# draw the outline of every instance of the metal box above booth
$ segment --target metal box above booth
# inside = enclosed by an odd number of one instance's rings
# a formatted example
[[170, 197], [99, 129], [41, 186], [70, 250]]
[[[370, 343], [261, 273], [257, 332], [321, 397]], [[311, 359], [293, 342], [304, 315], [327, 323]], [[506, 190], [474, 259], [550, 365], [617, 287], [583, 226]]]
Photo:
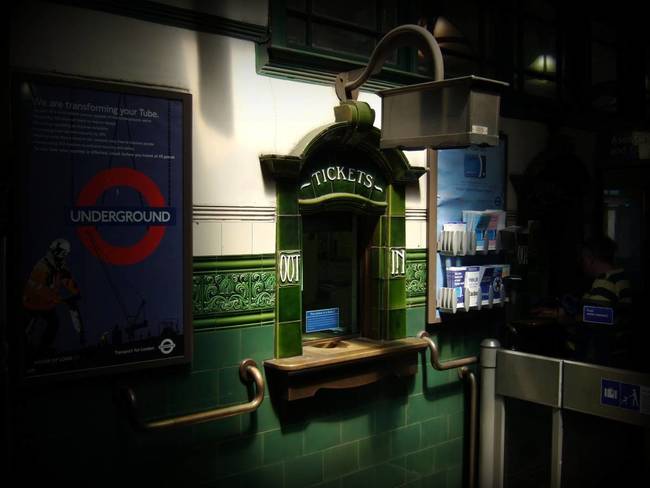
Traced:
[[424, 147], [443, 148], [450, 148], [474, 145], [497, 145], [499, 141], [498, 128], [501, 90], [508, 86], [507, 83], [474, 76], [463, 77], [425, 83], [381, 91], [377, 93], [382, 97], [382, 125], [381, 148], [395, 148], [416, 149]]

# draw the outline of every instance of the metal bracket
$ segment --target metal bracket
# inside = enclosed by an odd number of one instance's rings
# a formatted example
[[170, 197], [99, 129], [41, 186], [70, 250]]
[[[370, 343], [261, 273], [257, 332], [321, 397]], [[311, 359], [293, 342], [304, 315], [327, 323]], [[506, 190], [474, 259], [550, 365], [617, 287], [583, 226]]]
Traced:
[[365, 69], [360, 69], [337, 74], [335, 85], [335, 91], [340, 101], [357, 100], [358, 90], [367, 80], [370, 76], [380, 72], [389, 54], [400, 47], [407, 46], [417, 46], [420, 50], [428, 52], [431, 58], [434, 81], [444, 80], [444, 64], [442, 54], [439, 46], [433, 35], [423, 27], [412, 24], [407, 24], [395, 28], [388, 32], [379, 42], [373, 51]]

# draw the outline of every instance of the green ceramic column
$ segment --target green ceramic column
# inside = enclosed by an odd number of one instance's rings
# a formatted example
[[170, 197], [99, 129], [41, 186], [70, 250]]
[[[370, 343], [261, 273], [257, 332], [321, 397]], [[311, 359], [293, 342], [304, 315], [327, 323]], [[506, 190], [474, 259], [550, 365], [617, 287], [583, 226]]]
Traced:
[[406, 284], [405, 280], [406, 260], [405, 237], [405, 185], [390, 184], [388, 191], [388, 214], [386, 218], [388, 229], [386, 233], [387, 240], [386, 247], [386, 286], [386, 311], [388, 318], [387, 329], [386, 327], [384, 338], [389, 340], [402, 338], [406, 337]]
[[274, 350], [276, 358], [290, 357], [302, 354], [302, 299], [301, 292], [302, 270], [302, 225], [301, 216], [299, 212], [297, 191], [295, 182], [290, 180], [278, 180], [277, 185], [276, 249], [276, 324]]

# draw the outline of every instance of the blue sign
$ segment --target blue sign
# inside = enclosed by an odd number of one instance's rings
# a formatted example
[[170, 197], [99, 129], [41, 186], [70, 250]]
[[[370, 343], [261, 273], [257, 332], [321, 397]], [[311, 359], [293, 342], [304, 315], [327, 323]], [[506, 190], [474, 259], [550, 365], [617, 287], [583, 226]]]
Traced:
[[333, 308], [306, 311], [306, 315], [305, 328], [307, 333], [329, 330], [338, 329], [339, 327], [339, 307]]
[[464, 155], [464, 176], [471, 178], [486, 178], [486, 156], [483, 154], [469, 152]]
[[639, 412], [640, 408], [640, 386], [623, 383], [621, 383], [620, 391], [621, 393], [621, 400], [620, 407]]
[[614, 325], [614, 314], [613, 309], [609, 307], [605, 307], [585, 305], [583, 308], [583, 322], [599, 324], [606, 325]]
[[618, 407], [620, 404], [620, 382], [605, 379], [601, 379], [601, 404], [613, 406]]
[[638, 412], [640, 412], [641, 390], [639, 385], [629, 384], [603, 378], [601, 381], [601, 404], [622, 408]]

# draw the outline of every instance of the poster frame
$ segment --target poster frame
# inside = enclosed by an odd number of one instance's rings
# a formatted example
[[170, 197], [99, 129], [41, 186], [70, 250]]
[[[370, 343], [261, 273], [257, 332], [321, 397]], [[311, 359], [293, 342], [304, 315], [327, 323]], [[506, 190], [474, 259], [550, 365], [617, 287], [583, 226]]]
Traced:
[[[11, 72], [11, 108], [12, 140], [11, 157], [15, 162], [9, 165], [6, 176], [10, 184], [9, 238], [7, 272], [13, 283], [21, 284], [7, 290], [8, 315], [9, 367], [14, 371], [13, 378], [23, 385], [39, 384], [54, 381], [116, 374], [164, 366], [189, 364], [192, 359], [193, 347], [192, 300], [192, 96], [189, 92], [161, 87], [54, 74], [16, 70]], [[29, 222], [20, 222], [21, 207], [29, 196], [28, 175], [30, 164], [29, 130], [25, 121], [26, 114], [20, 101], [20, 90], [24, 83], [38, 83], [75, 89], [92, 90], [176, 101], [181, 103], [182, 120], [181, 135], [182, 147], [181, 190], [182, 194], [178, 200], [176, 214], [182, 217], [181, 241], [182, 277], [182, 312], [178, 319], [182, 321], [183, 353], [154, 359], [137, 358], [132, 361], [123, 361], [108, 365], [97, 365], [39, 374], [28, 374], [26, 367], [24, 331], [22, 325], [26, 319], [26, 312], [22, 305], [22, 291], [25, 278], [21, 274], [22, 253], [27, 245], [22, 237], [29, 231]], [[154, 308], [156, 303], [146, 303], [150, 308]]]

